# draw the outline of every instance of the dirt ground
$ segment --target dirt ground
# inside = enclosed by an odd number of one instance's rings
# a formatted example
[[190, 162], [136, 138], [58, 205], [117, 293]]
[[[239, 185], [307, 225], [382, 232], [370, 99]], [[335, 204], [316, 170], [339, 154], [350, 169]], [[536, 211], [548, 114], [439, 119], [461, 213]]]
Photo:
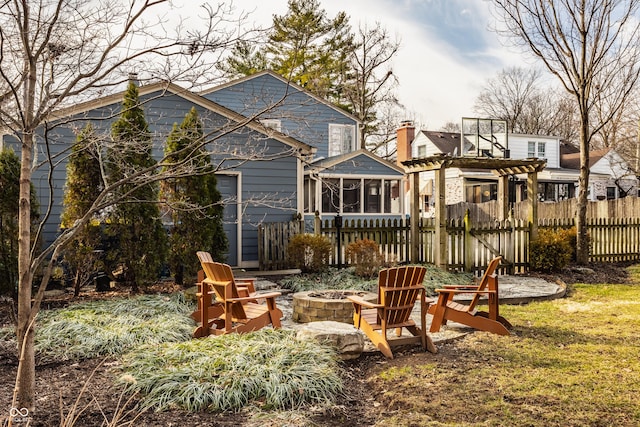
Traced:
[[[395, 359], [387, 360], [379, 354], [364, 355], [357, 360], [343, 363], [342, 373], [346, 390], [337, 405], [329, 409], [305, 408], [292, 414], [264, 413], [258, 418], [251, 414], [251, 409], [237, 413], [214, 414], [208, 413], [187, 413], [182, 411], [148, 412], [140, 414], [131, 425], [140, 426], [277, 426], [286, 424], [292, 426], [304, 425], [323, 426], [372, 426], [384, 413], [380, 408], [392, 408], [392, 402], [384, 402], [384, 391], [375, 381], [375, 372], [395, 366], [402, 367], [409, 360], [416, 364], [416, 358], [428, 357], [432, 361], [457, 364], [466, 364], [459, 347], [465, 344], [453, 342], [440, 345], [438, 355], [419, 354], [413, 349], [398, 352]], [[75, 407], [77, 411], [83, 410], [75, 426], [101, 426], [106, 419], [113, 420], [113, 414], [124, 407], [125, 411], [134, 407], [136, 402], [135, 398], [127, 402], [113, 386], [113, 370], [117, 365], [116, 360], [89, 360], [76, 363], [58, 363], [37, 366], [36, 413], [30, 415], [31, 426], [60, 426], [61, 411], [67, 414]], [[628, 279], [625, 268], [629, 264], [602, 264], [589, 266], [589, 270], [570, 267], [559, 273], [549, 275], [535, 274], [551, 281], [559, 279], [570, 285], [574, 283], [626, 283]], [[17, 364], [15, 351], [0, 340], [0, 426], [4, 426], [10, 411]], [[11, 324], [13, 316], [9, 302], [0, 302], [0, 325]], [[71, 302], [68, 298], [46, 301], [43, 308], [53, 308], [65, 305]], [[113, 297], [114, 294], [84, 292], [81, 299]], [[125, 416], [121, 421], [132, 421], [135, 411]], [[154, 290], [172, 291], [177, 289], [165, 286]], [[81, 396], [80, 403], [76, 405], [77, 396]]]

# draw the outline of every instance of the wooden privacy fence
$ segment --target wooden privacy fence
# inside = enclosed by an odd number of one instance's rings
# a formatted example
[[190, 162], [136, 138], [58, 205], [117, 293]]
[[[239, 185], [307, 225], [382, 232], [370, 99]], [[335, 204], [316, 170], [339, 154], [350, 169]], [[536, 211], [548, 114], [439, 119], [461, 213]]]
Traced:
[[[490, 259], [498, 255], [503, 257], [502, 271], [507, 273], [522, 272], [528, 270], [530, 227], [523, 219], [475, 223], [468, 219], [454, 219], [447, 222], [447, 264], [449, 270], [479, 273], [487, 266]], [[316, 224], [316, 232], [325, 236], [333, 243], [329, 261], [331, 265], [345, 264], [345, 250], [349, 243], [364, 239], [369, 239], [377, 242], [386, 261], [392, 263], [408, 263], [410, 259], [410, 220], [344, 220], [339, 232], [341, 245], [338, 245], [338, 230], [333, 221], [324, 220]], [[612, 262], [640, 260], [640, 218], [600, 218], [586, 220], [590, 242], [590, 262]], [[287, 223], [262, 224], [259, 229], [259, 262], [261, 270], [274, 270], [291, 268], [287, 261], [286, 247], [291, 236], [304, 232], [304, 221], [294, 221]], [[434, 263], [435, 225], [433, 219], [421, 219], [419, 226], [419, 263]], [[574, 219], [539, 220], [539, 228], [569, 228], [574, 226]]]
[[[633, 218], [638, 217], [640, 210], [640, 198], [632, 195], [624, 198], [598, 201], [588, 201], [587, 206], [587, 218], [591, 219], [610, 218]], [[478, 222], [492, 221], [500, 215], [498, 202], [494, 200], [482, 203], [470, 203], [462, 202], [446, 206], [448, 219], [462, 219], [468, 210], [473, 221]], [[538, 219], [551, 220], [561, 219], [566, 220], [575, 218], [577, 210], [577, 200], [574, 198], [556, 202], [538, 202]], [[513, 219], [528, 219], [529, 201], [521, 201], [511, 205]]]
[[[633, 261], [640, 260], [640, 218], [587, 218], [587, 229], [589, 240], [589, 260], [593, 262], [610, 262]], [[539, 221], [539, 227], [555, 229], [562, 228], [572, 228], [575, 224], [575, 218], [567, 219], [544, 219]]]

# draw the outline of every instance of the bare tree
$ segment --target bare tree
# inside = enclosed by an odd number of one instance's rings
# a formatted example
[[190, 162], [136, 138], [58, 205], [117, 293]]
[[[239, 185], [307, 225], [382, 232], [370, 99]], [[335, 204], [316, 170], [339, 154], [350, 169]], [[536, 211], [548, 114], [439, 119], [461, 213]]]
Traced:
[[[592, 138], [618, 113], [637, 84], [640, 59], [640, 21], [636, 20], [640, 0], [559, 0], [555, 1], [539, 0], [493, 0], [500, 23], [505, 26], [498, 30], [505, 37], [534, 54], [557, 79], [573, 99], [579, 116], [580, 177], [576, 220], [577, 234], [577, 261], [583, 264], [588, 262], [588, 242], [586, 223], [587, 200], [589, 179], [589, 149]], [[610, 107], [606, 116], [597, 121], [593, 117], [592, 111], [598, 97], [606, 99]]]
[[537, 92], [541, 75], [540, 69], [532, 68], [512, 67], [501, 70], [495, 78], [488, 79], [485, 86], [480, 93], [475, 101], [474, 110], [485, 117], [506, 120], [509, 130], [518, 133], [526, 133], [521, 129], [526, 109]]
[[461, 125], [460, 123], [450, 122], [446, 122], [440, 129], [440, 131], [445, 132], [459, 133], [461, 130]]
[[533, 68], [512, 67], [501, 70], [495, 77], [488, 80], [485, 86], [475, 101], [474, 110], [479, 114], [485, 117], [506, 120], [510, 132], [524, 134], [560, 136], [566, 142], [574, 142], [576, 134], [574, 128], [575, 120], [573, 120], [574, 110], [571, 104], [566, 102], [566, 97], [557, 94], [557, 90], [542, 86], [542, 74], [539, 69]]
[[[359, 145], [362, 149], [367, 148], [367, 142], [376, 143], [367, 139], [373, 140], [383, 127], [381, 120], [385, 115], [383, 111], [386, 105], [397, 106], [398, 102], [395, 92], [398, 82], [391, 68], [391, 62], [400, 47], [400, 42], [397, 38], [393, 39], [386, 29], [377, 22], [373, 27], [363, 24], [359, 25], [354, 41], [354, 48], [348, 59], [350, 64], [342, 91], [342, 95], [347, 102], [349, 107], [362, 123]], [[388, 139], [388, 135], [383, 135], [378, 141]]]
[[[176, 15], [169, 13], [170, 2], [163, 0], [85, 2], [81, 0], [4, 1], [0, 7], [0, 125], [5, 135], [11, 135], [19, 142], [21, 159], [19, 204], [18, 315], [17, 331], [19, 362], [13, 405], [31, 410], [34, 406], [35, 381], [34, 332], [33, 326], [51, 271], [63, 245], [97, 212], [121, 199], [113, 196], [125, 182], [132, 184], [129, 188], [135, 189], [162, 177], [147, 170], [141, 170], [117, 182], [107, 182], [88, 213], [57, 237], [53, 243], [39, 251], [35, 245], [44, 223], [51, 214], [51, 201], [35, 236], [31, 234], [30, 194], [37, 144], [44, 139], [44, 151], [48, 153], [47, 136], [55, 117], [54, 112], [61, 107], [106, 94], [128, 79], [128, 71], [144, 69], [148, 78], [196, 82], [195, 75], [207, 81], [206, 73], [211, 69], [212, 52], [219, 52], [236, 40], [237, 35], [216, 26], [229, 19], [232, 11], [222, 5], [217, 8], [205, 7], [207, 17], [202, 31], [185, 32], [180, 22], [168, 23]], [[32, 296], [32, 284], [35, 274], [44, 266], [44, 273], [36, 295]], [[174, 33], [165, 32], [168, 27], [177, 29]], [[53, 165], [50, 157], [44, 160]], [[201, 47], [207, 47], [206, 55]]]

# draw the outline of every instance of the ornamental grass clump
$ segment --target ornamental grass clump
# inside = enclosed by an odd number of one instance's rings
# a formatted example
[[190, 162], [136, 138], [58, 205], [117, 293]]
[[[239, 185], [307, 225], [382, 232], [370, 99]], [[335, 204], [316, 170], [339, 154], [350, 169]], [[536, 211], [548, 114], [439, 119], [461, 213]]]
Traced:
[[377, 289], [377, 278], [372, 279], [356, 276], [354, 267], [339, 269], [330, 267], [318, 273], [313, 273], [294, 275], [285, 278], [280, 281], [281, 285], [295, 292], [299, 292], [312, 290], [343, 289], [370, 291]]
[[78, 360], [110, 355], [119, 355], [136, 346], [144, 344], [156, 344], [166, 342], [184, 341], [190, 339], [195, 324], [189, 315], [193, 309], [179, 293], [173, 296], [143, 296], [127, 299], [96, 301], [78, 304], [62, 309], [41, 312], [36, 333], [36, 351], [42, 361]]
[[176, 408], [192, 411], [232, 411], [241, 409], [249, 404], [257, 404], [266, 409], [283, 409], [296, 408], [306, 404], [333, 403], [342, 389], [337, 359], [334, 351], [313, 341], [297, 341], [295, 331], [264, 329], [247, 334], [231, 334], [182, 342], [140, 347], [122, 357], [122, 382], [127, 384], [129, 391], [141, 393], [143, 408], [159, 411]]

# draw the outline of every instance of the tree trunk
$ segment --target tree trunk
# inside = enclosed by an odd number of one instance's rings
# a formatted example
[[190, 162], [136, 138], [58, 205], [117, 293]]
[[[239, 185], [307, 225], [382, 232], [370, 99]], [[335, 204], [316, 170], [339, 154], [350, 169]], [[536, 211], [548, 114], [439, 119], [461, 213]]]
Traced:
[[16, 383], [17, 408], [27, 408], [31, 414], [34, 408], [35, 376], [35, 365], [33, 325], [30, 320], [32, 307], [31, 305], [32, 293], [31, 250], [30, 216], [31, 208], [30, 200], [31, 192], [31, 173], [33, 142], [33, 132], [24, 132], [22, 136], [19, 208], [18, 271], [19, 275], [18, 292], [18, 321], [16, 333], [20, 358]]
[[581, 121], [580, 136], [580, 164], [579, 187], [579, 191], [577, 203], [576, 222], [576, 230], [577, 234], [576, 247], [576, 257], [577, 263], [583, 265], [588, 264], [589, 258], [589, 246], [586, 219], [587, 214], [589, 175], [589, 145], [588, 140], [589, 124], [588, 117], [583, 117]]

